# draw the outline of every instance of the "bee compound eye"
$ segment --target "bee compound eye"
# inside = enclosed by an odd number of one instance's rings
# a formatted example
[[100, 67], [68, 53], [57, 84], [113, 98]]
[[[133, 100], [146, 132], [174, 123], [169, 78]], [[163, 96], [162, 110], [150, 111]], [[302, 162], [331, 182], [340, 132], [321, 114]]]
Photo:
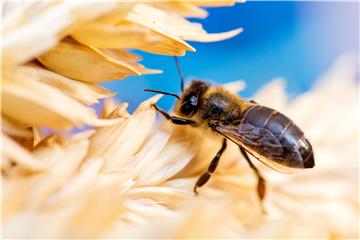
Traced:
[[198, 97], [195, 95], [189, 95], [185, 97], [184, 100], [183, 104], [181, 106], [180, 110], [182, 114], [186, 116], [190, 116], [194, 114], [197, 110], [198, 106]]
[[181, 110], [180, 108], [182, 114], [186, 115], [186, 116], [191, 114], [193, 111], [195, 107], [193, 107], [195, 106], [190, 103], [192, 102], [186, 102], [181, 106]]

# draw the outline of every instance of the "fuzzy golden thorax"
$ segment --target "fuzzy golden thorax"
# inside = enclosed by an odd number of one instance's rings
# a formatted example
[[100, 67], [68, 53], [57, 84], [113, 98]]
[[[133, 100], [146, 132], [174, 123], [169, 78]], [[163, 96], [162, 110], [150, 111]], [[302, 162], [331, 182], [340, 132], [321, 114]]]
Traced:
[[253, 104], [228, 91], [224, 87], [212, 85], [210, 83], [198, 80], [195, 80], [190, 82], [189, 86], [184, 91], [175, 105], [175, 114], [181, 117], [193, 120], [196, 124], [196, 126], [208, 127], [211, 121], [224, 121], [229, 122], [240, 120], [244, 114]]

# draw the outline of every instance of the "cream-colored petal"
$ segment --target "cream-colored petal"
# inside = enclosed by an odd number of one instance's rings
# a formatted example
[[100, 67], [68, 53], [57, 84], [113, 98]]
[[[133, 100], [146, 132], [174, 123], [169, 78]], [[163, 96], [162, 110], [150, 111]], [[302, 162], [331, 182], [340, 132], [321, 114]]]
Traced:
[[34, 178], [33, 181], [37, 182], [36, 186], [31, 193], [28, 200], [28, 206], [31, 208], [38, 208], [47, 202], [49, 197], [65, 183], [67, 182], [70, 177], [74, 175], [79, 168], [88, 149], [89, 144], [89, 140], [74, 140], [63, 146], [56, 144], [49, 146], [40, 147], [34, 152], [34, 156], [46, 163], [53, 165], [47, 170], [47, 172]]
[[134, 113], [122, 123], [109, 127], [100, 128], [96, 132], [90, 139], [91, 145], [87, 158], [101, 158], [105, 160], [105, 165], [103, 169], [105, 171], [119, 171], [127, 162], [140, 148], [147, 136], [153, 129], [155, 121], [156, 113], [151, 107], [151, 105], [158, 101], [161, 95], [157, 95], [142, 103]]
[[[140, 224], [135, 224], [127, 229], [122, 229], [116, 234], [126, 238], [135, 238], [140, 239], [148, 237], [160, 239], [192, 239], [207, 238], [205, 239], [217, 238], [221, 239], [226, 238], [236, 238], [232, 230], [232, 225], [236, 225], [236, 222], [225, 208], [227, 202], [222, 198], [212, 199], [216, 202], [207, 201], [203, 199], [194, 199], [194, 201], [188, 202], [183, 202], [187, 205], [187, 209], [179, 209], [176, 214], [158, 213], [148, 213], [147, 222]], [[159, 220], [155, 222], [150, 219], [156, 219]], [[146, 202], [145, 204], [150, 205], [151, 203]]]
[[148, 42], [140, 46], [137, 46], [137, 49], [156, 54], [166, 55], [175, 56], [184, 56], [187, 50], [191, 51], [195, 51], [195, 49], [189, 46], [190, 47], [184, 48], [181, 43], [179, 43], [167, 38], [159, 36], [158, 38], [159, 40], [158, 41]]
[[224, 84], [223, 87], [227, 89], [229, 91], [235, 94], [237, 94], [242, 91], [246, 88], [246, 82], [243, 80], [239, 80], [237, 81], [233, 81], [229, 83]]
[[[131, 199], [151, 199], [151, 200], [161, 204], [165, 207], [172, 210], [176, 209], [176, 207], [184, 201], [192, 199], [194, 196], [193, 192], [191, 191], [171, 187], [157, 186], [155, 187], [150, 186], [146, 187], [134, 187], [130, 189], [126, 194]], [[171, 199], [171, 201], [168, 200]]]
[[70, 96], [85, 104], [91, 105], [89, 104], [99, 103], [98, 99], [110, 97], [116, 94], [100, 86], [95, 84], [82, 82], [71, 79], [43, 68], [37, 65], [31, 64], [17, 67], [12, 71], [16, 71], [16, 74], [26, 78], [30, 76], [34, 79], [45, 83], [55, 88], [56, 88]]
[[257, 91], [253, 98], [257, 103], [273, 108], [279, 111], [283, 111], [284, 110], [288, 100], [287, 95], [285, 91], [285, 83], [284, 79], [280, 78], [276, 78], [266, 85]]
[[122, 57], [123, 58], [133, 61], [138, 61], [142, 60], [142, 57], [129, 51], [126, 51], [122, 49], [113, 49], [116, 51], [116, 55], [118, 55]]
[[247, 239], [257, 239], [262, 238], [265, 236], [273, 236], [278, 239], [309, 239], [313, 238], [320, 239], [331, 239], [334, 237], [322, 223], [327, 220], [320, 217], [314, 218], [309, 221], [309, 215], [296, 216], [289, 214], [285, 216], [283, 216], [279, 219], [274, 219], [270, 218], [262, 220], [259, 224], [252, 226], [241, 232], [241, 236]]
[[[93, 49], [75, 42], [67, 40], [59, 43], [58, 45], [44, 54], [38, 57], [38, 60], [47, 67], [53, 71], [73, 79], [91, 83], [100, 82], [121, 79], [129, 75], [141, 75], [141, 72], [139, 72], [125, 60], [120, 59], [120, 57], [115, 58], [106, 54], [106, 50], [101, 51]], [[133, 65], [137, 65], [134, 62]]]
[[107, 24], [114, 25], [122, 20], [128, 13], [133, 7], [135, 3], [130, 1], [123, 1], [118, 4], [119, 5], [112, 10], [113, 11], [108, 12], [100, 17], [89, 23], [86, 23], [84, 24], [80, 27], [75, 30], [77, 31], [83, 27], [89, 25], [91, 25], [93, 23]]
[[[160, 26], [157, 21], [154, 20], [150, 21], [142, 15], [150, 14], [154, 18], [152, 11], [159, 13], [159, 10], [149, 6], [142, 9], [143, 4], [137, 4], [131, 13], [127, 16], [127, 20], [131, 22], [135, 22], [141, 25], [145, 26], [162, 35], [152, 40], [144, 41], [142, 38], [139, 42], [134, 39], [124, 41], [129, 44], [134, 44], [131, 46], [121, 45], [121, 41], [124, 40], [124, 36], [129, 36], [129, 34], [121, 34], [123, 39], [116, 40], [116, 36], [115, 32], [111, 34], [112, 36], [110, 40], [107, 36], [109, 34], [102, 32], [95, 32], [98, 31], [103, 31], [107, 29], [110, 31], [118, 31], [115, 29], [120, 29], [115, 26], [107, 25], [103, 25], [96, 23], [89, 25], [74, 33], [73, 37], [79, 41], [87, 45], [91, 45], [104, 48], [105, 47], [117, 48], [120, 47], [134, 47], [142, 50], [160, 54], [175, 55], [183, 55], [187, 49], [191, 51], [195, 50], [187, 44], [176, 37], [176, 34], [185, 33], [189, 30], [198, 32], [199, 33], [187, 36], [182, 36], [186, 39], [197, 41], [216, 41], [231, 37], [239, 33], [242, 30], [235, 30], [227, 33], [215, 34], [208, 34], [198, 25], [188, 22], [179, 17], [173, 18], [180, 23], [190, 29], [183, 28], [180, 32], [176, 30], [181, 26], [173, 27], [174, 33], [164, 31], [163, 27], [169, 24], [163, 18]], [[133, 25], [122, 22], [120, 26], [124, 29]], [[171, 48], [179, 48], [170, 51], [168, 45], [175, 45]], [[139, 14], [137, 9], [141, 9]], [[148, 14], [149, 8], [152, 10]], [[168, 42], [165, 46], [163, 42]], [[164, 50], [156, 49], [158, 48], [162, 48]], [[161, 15], [157, 18], [161, 19]]]
[[73, 32], [71, 36], [78, 41], [83, 44], [94, 47], [103, 48], [130, 48], [135, 47], [144, 43], [144, 42], [151, 41], [155, 37], [149, 35], [149, 30], [143, 27], [132, 24], [123, 24], [120, 26], [116, 26], [128, 13], [133, 7], [134, 3], [127, 2], [129, 3], [122, 3], [120, 6], [104, 16], [103, 16], [92, 22], [84, 24], [79, 27]]
[[126, 18], [129, 21], [134, 22], [147, 27], [158, 33], [171, 39], [176, 41], [176, 38], [171, 36], [176, 36], [182, 39], [193, 41], [207, 42], [224, 40], [225, 39], [230, 38], [240, 33], [243, 29], [238, 29], [223, 33], [213, 34], [209, 34], [202, 28], [201, 24], [192, 23], [179, 16], [175, 14], [170, 14], [162, 10], [154, 8], [149, 5], [143, 4], [136, 4]]
[[147, 69], [142, 65], [132, 61], [126, 58], [128, 54], [124, 54], [124, 51], [115, 49], [103, 49], [93, 48], [92, 46], [92, 49], [101, 55], [110, 60], [114, 60], [128, 67], [133, 69], [138, 74], [158, 74], [163, 72], [160, 70]]
[[191, 31], [187, 32], [190, 34], [184, 34], [180, 35], [182, 39], [184, 39], [188, 41], [205, 42], [212, 42], [225, 40], [233, 37], [241, 33], [243, 30], [242, 28], [238, 28], [230, 31], [219, 33], [210, 33], [200, 34], [196, 34]]
[[28, 76], [25, 80], [15, 73], [6, 73], [5, 78], [3, 81], [2, 92], [3, 99], [2, 106], [2, 113], [9, 118], [23, 123], [37, 126], [57, 128], [70, 128], [74, 125], [79, 126], [83, 124], [98, 125], [102, 126], [114, 124], [118, 120], [114, 119], [97, 119], [96, 114], [92, 111], [75, 100], [65, 95], [58, 90], [41, 82], [34, 80], [32, 76]]
[[209, 15], [207, 11], [196, 6], [190, 2], [184, 1], [183, 2], [179, 1], [170, 1], [168, 2], [154, 2], [150, 4], [155, 7], [169, 12], [173, 12], [187, 18], [191, 17], [194, 18], [205, 18]]
[[105, 100], [103, 106], [101, 110], [100, 117], [103, 118], [123, 118], [125, 119], [129, 117], [130, 115], [127, 111], [128, 107], [128, 103], [123, 103], [119, 104], [114, 98], [110, 98]]
[[2, 116], [1, 118], [1, 122], [2, 132], [3, 132], [11, 136], [19, 137], [24, 138], [32, 138], [33, 136], [33, 134], [31, 130], [25, 125], [20, 124], [16, 122], [10, 120], [5, 117]]
[[2, 141], [2, 153], [5, 158], [12, 161], [18, 165], [22, 170], [32, 172], [43, 171], [47, 166], [45, 165], [30, 153], [23, 148], [17, 143], [9, 137], [4, 134], [1, 135]]
[[126, 168], [130, 176], [138, 182], [138, 178], [142, 179], [142, 174], [146, 174], [147, 167], [157, 160], [157, 157], [164, 148], [168, 141], [170, 137], [170, 132], [160, 131], [155, 133], [147, 139], [145, 144], [141, 148], [128, 162]]
[[[114, 224], [120, 213], [121, 207], [118, 194], [113, 190], [117, 185], [116, 179], [110, 183], [103, 186], [98, 186], [94, 189], [82, 192], [77, 198], [73, 198], [70, 204], [57, 209], [50, 209], [45, 207], [36, 209], [28, 209], [6, 219], [4, 223], [4, 234], [7, 238], [22, 237], [24, 236], [36, 238], [42, 237], [43, 238], [73, 238], [81, 237], [96, 238], [104, 235], [110, 226]], [[26, 199], [28, 196], [22, 194], [26, 191], [18, 192], [8, 195], [5, 202], [8, 210], [9, 205], [14, 201], [11, 197], [17, 197], [21, 196]]]
[[[141, 197], [133, 200], [124, 202], [124, 206], [127, 211], [132, 213], [136, 216], [141, 218], [145, 220], [144, 223], [145, 223], [150, 220], [148, 219], [154, 218], [158, 218], [166, 216], [168, 218], [177, 215], [173, 211], [156, 201], [149, 198], [141, 198]], [[128, 221], [128, 218], [124, 220]], [[123, 236], [122, 233], [121, 236]]]
[[41, 128], [36, 127], [32, 127], [33, 139], [33, 145], [34, 147], [40, 143], [44, 136], [43, 135], [40, 129]]
[[243, 3], [247, 1], [245, 0], [227, 0], [217, 1], [195, 0], [189, 0], [192, 4], [200, 6], [212, 7], [227, 6], [232, 6], [237, 3]]
[[79, 194], [82, 194], [83, 191], [90, 187], [89, 184], [91, 184], [95, 181], [98, 174], [104, 162], [100, 159], [95, 159], [86, 161], [79, 171], [79, 173], [72, 178], [61, 190], [57, 192], [49, 198], [48, 205], [52, 205], [56, 204], [56, 207], [59, 207], [59, 202], [61, 205], [65, 204], [69, 204], [72, 198], [78, 197]]
[[175, 29], [181, 25], [182, 21], [186, 21], [182, 18], [177, 16], [174, 18], [169, 18], [164, 11], [155, 8], [145, 4], [136, 4], [133, 8], [131, 12], [127, 15], [125, 19], [130, 22], [135, 23], [148, 28], [164, 37], [165, 37], [172, 41], [185, 50], [195, 51], [189, 44], [188, 44], [180, 39], [178, 35], [174, 34], [174, 31], [169, 31], [170, 27], [164, 27], [170, 23], [171, 23], [172, 27], [171, 29]]
[[85, 45], [92, 46], [100, 48], [135, 48], [148, 42], [153, 42], [159, 40], [159, 39], [156, 35], [152, 34], [150, 30], [142, 26], [134, 24], [129, 24], [113, 25], [98, 23], [92, 23], [77, 29], [71, 36], [79, 42]]
[[89, 238], [100, 238], [105, 235], [110, 227], [115, 224], [123, 208], [121, 201], [121, 196], [115, 191], [117, 183], [114, 178], [114, 181], [104, 186], [100, 186], [94, 191], [90, 191], [83, 194], [83, 196], [75, 200], [72, 204], [67, 206], [72, 210], [71, 215], [67, 218], [66, 227], [60, 234], [67, 238], [80, 238], [84, 237]]
[[[80, 2], [50, 2], [46, 3], [38, 3], [26, 4], [9, 16], [5, 17], [4, 22], [6, 31], [3, 37], [3, 49], [2, 53], [4, 61], [2, 61], [3, 66], [8, 67], [23, 63], [30, 60], [43, 53], [50, 48], [56, 45], [59, 40], [71, 26], [94, 19], [110, 11], [116, 7], [118, 3], [92, 3], [84, 4]], [[5, 4], [13, 4], [11, 1]]]
[[155, 185], [165, 181], [173, 176], [179, 172], [187, 165], [194, 155], [194, 153], [191, 149], [190, 145], [186, 142], [176, 141], [170, 141], [162, 150], [153, 160], [151, 164], [147, 164], [147, 166], [144, 170], [139, 176], [136, 181], [136, 185]]
[[[184, 55], [186, 50], [195, 51], [195, 49], [175, 35], [168, 31], [164, 31], [163, 27], [158, 25], [158, 21], [153, 14], [146, 9], [142, 12], [138, 13], [134, 9], [125, 17], [126, 21], [122, 21], [116, 25], [107, 24], [95, 22], [83, 26], [73, 33], [73, 37], [80, 42], [86, 45], [102, 48], [135, 48], [153, 53], [171, 55]], [[145, 4], [136, 4], [135, 7], [140, 6]], [[149, 20], [149, 13], [152, 16]], [[179, 17], [179, 21], [184, 19]], [[149, 6], [152, 9], [156, 9]]]

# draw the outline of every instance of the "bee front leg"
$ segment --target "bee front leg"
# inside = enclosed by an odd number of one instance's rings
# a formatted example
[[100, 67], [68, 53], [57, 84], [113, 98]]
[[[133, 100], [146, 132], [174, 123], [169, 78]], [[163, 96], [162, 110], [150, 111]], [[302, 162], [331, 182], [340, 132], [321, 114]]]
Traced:
[[221, 157], [227, 146], [226, 138], [225, 140], [224, 138], [221, 149], [218, 151], [216, 155], [211, 162], [208, 168], [207, 172], [203, 173], [197, 181], [194, 187], [194, 191], [196, 195], [197, 193], [198, 195], [197, 188], [202, 186], [208, 181], [211, 176], [211, 175], [216, 169], [218, 165], [218, 163]]
[[[249, 157], [245, 150], [241, 147], [239, 147], [241, 152], [248, 163], [256, 175], [258, 179], [257, 184], [257, 193], [260, 200], [262, 202], [265, 196], [266, 192], [266, 184], [265, 180], [253, 163], [251, 162]], [[263, 208], [262, 204], [261, 206]], [[264, 209], [263, 210], [264, 212]]]
[[156, 109], [155, 110], [162, 114], [166, 119], [171, 121], [173, 123], [179, 125], [194, 125], [197, 123], [191, 120], [177, 117], [173, 116], [171, 116], [165, 111], [159, 108], [157, 105], [153, 104], [152, 106]]

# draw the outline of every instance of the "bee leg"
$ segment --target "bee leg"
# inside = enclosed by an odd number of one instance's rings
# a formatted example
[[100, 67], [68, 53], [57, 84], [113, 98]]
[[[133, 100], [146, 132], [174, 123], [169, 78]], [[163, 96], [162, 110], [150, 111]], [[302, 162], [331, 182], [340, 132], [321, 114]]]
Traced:
[[196, 123], [194, 121], [187, 119], [177, 117], [173, 116], [171, 116], [166, 112], [154, 104], [152, 105], [156, 110], [156, 111], [160, 112], [166, 119], [171, 121], [173, 123], [179, 125], [195, 125]]
[[251, 99], [249, 102], [251, 103], [258, 104], [257, 102]]
[[208, 181], [211, 176], [211, 175], [216, 169], [218, 165], [220, 159], [227, 146], [227, 143], [225, 137], [224, 139], [221, 148], [211, 162], [207, 170], [207, 172], [203, 173], [197, 181], [193, 189], [196, 195], [197, 193], [198, 195], [197, 188], [202, 186]]
[[[265, 196], [266, 190], [266, 184], [265, 180], [262, 176], [259, 171], [252, 162], [251, 162], [249, 157], [245, 150], [241, 147], [239, 147], [241, 152], [248, 163], [252, 169], [255, 173], [258, 179], [257, 186], [257, 193], [259, 198], [261, 202], [261, 204]], [[263, 209], [263, 206], [262, 207]], [[264, 209], [263, 210], [264, 212]]]

